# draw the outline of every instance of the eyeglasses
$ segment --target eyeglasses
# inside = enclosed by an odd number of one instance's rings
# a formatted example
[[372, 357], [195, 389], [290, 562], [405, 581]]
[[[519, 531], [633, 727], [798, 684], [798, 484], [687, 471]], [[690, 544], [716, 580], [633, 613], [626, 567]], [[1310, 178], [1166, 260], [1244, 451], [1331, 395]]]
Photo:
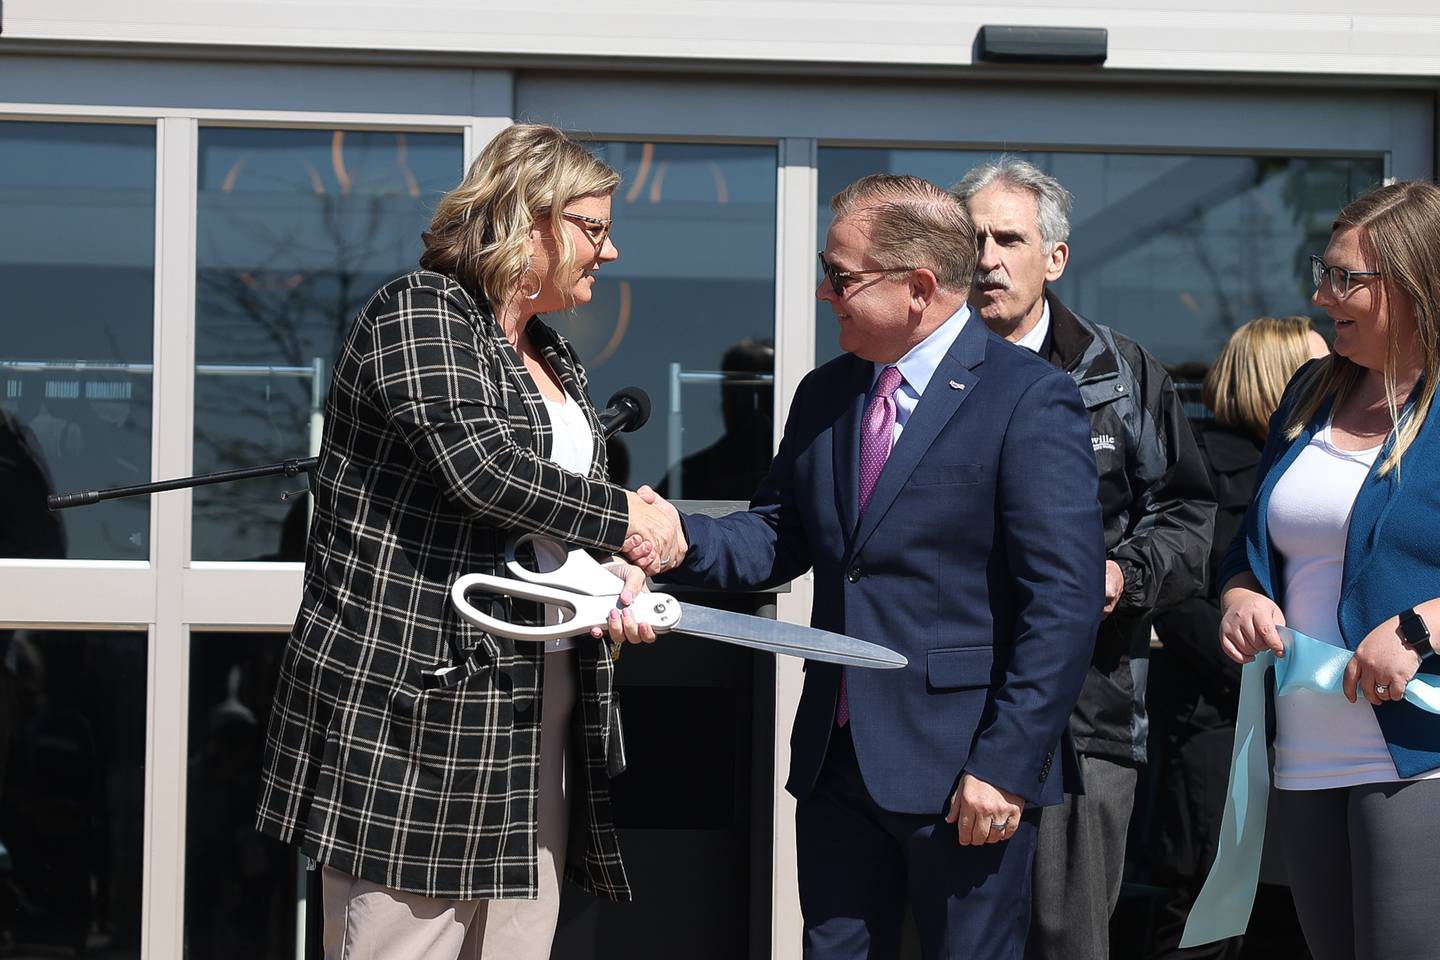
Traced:
[[1348, 270], [1338, 266], [1328, 265], [1318, 256], [1310, 256], [1313, 284], [1317, 290], [1328, 277], [1332, 293], [1337, 297], [1342, 299], [1348, 296], [1351, 289], [1353, 277], [1380, 277], [1381, 273], [1373, 271], [1358, 271]]
[[844, 296], [846, 290], [854, 278], [866, 275], [908, 272], [916, 268], [908, 267], [886, 268], [850, 271], [839, 269], [827, 261], [822, 250], [817, 253], [823, 275], [829, 279], [832, 288], [837, 296]]
[[611, 229], [613, 220], [609, 218], [597, 218], [566, 211], [562, 211], [561, 217], [579, 222], [588, 240], [593, 244], [597, 259], [603, 247]]

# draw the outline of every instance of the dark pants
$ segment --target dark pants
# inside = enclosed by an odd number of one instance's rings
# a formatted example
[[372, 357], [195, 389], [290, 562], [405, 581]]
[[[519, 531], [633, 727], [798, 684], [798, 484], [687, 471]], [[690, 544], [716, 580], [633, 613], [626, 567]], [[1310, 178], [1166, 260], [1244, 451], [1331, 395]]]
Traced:
[[[804, 922], [805, 960], [894, 960], [898, 955], [906, 901], [912, 908], [922, 954], [928, 960], [1020, 960], [1029, 916], [1030, 884], [1038, 810], [1026, 811], [1013, 837], [1003, 843], [961, 847], [956, 826], [945, 822], [942, 811], [934, 815], [897, 814], [878, 808], [864, 786], [848, 730], [836, 730], [813, 793], [797, 806], [797, 844], [799, 891]], [[937, 798], [937, 807], [949, 798]]]
[[1034, 876], [1034, 899], [1026, 957], [1032, 960], [1109, 960], [1109, 920], [1117, 901], [1122, 877], [1127, 835], [1139, 770], [1096, 757], [1080, 756], [1085, 793], [1081, 795], [1066, 794], [1062, 805], [1046, 808], [1041, 815]]
[[1312, 955], [1321, 960], [1432, 960], [1440, 949], [1435, 936], [1435, 869], [1440, 860], [1440, 780], [1367, 784], [1345, 788], [1305, 791], [1279, 790], [1270, 817], [1270, 829], [1278, 829], [1300, 921]]

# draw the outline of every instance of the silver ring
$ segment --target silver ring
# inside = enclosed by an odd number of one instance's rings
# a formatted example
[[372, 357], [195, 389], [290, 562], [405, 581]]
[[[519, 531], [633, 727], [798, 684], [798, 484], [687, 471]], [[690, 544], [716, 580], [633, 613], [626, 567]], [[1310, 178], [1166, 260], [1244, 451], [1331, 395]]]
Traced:
[[1384, 684], [1378, 683], [1374, 685], [1375, 694], [1379, 695], [1383, 695], [1387, 693], [1390, 687], [1390, 684]]
[[659, 562], [662, 566], [666, 566], [670, 565], [671, 561], [669, 557], [663, 557], [665, 558], [660, 558]]
[[994, 821], [992, 818], [991, 825], [992, 830], [997, 828], [1003, 832], [1004, 831], [1009, 829], [1010, 820], [1008, 818], [1002, 821]]

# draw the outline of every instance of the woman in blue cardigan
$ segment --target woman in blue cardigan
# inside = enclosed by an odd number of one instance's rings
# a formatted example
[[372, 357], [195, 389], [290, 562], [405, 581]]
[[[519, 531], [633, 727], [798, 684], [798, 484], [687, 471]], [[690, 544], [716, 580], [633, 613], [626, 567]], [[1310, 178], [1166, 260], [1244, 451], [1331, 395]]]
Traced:
[[1440, 376], [1440, 188], [1426, 182], [1402, 182], [1369, 192], [1340, 211], [1323, 255], [1311, 258], [1316, 286], [1313, 301], [1335, 320], [1334, 355], [1301, 368], [1273, 420], [1245, 525], [1222, 565], [1221, 649], [1242, 664], [1267, 647], [1283, 655], [1277, 624], [1355, 652], [1343, 678], [1344, 698], [1303, 689], [1275, 699], [1275, 823], [1286, 858], [1302, 927], [1315, 958], [1432, 958], [1440, 954], [1429, 890], [1440, 855], [1440, 719], [1400, 699], [1416, 672], [1440, 674], [1435, 643], [1440, 645], [1440, 416], [1433, 401]]

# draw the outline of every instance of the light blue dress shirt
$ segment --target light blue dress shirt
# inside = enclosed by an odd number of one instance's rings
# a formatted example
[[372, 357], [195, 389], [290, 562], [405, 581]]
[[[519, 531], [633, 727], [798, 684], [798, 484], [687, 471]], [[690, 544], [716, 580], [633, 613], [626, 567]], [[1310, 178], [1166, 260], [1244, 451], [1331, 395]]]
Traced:
[[[968, 305], [963, 305], [950, 318], [895, 363], [902, 375], [903, 382], [896, 392], [897, 416], [892, 442], [898, 442], [905, 425], [914, 410], [940, 363], [949, 351], [971, 314]], [[882, 370], [892, 364], [875, 364], [871, 387], [872, 392]]]

